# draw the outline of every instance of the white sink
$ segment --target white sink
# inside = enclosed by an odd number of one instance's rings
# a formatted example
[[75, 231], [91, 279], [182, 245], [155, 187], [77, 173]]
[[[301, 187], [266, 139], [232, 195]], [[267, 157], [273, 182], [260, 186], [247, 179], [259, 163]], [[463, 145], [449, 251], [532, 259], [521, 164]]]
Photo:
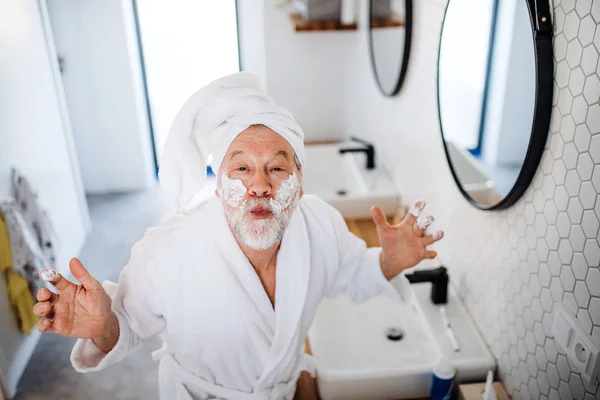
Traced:
[[[347, 400], [408, 399], [429, 397], [432, 370], [442, 354], [448, 356], [457, 370], [457, 381], [461, 382], [477, 380], [484, 381], [489, 370], [495, 370], [495, 361], [451, 287], [448, 294], [447, 314], [460, 346], [460, 351], [455, 352], [442, 323], [438, 307], [430, 301], [431, 283], [412, 284], [415, 295], [412, 304], [401, 305], [385, 297], [378, 297], [360, 305], [353, 304], [343, 296], [324, 301], [319, 308], [309, 334], [310, 345], [317, 364], [317, 377], [320, 394], [324, 400], [343, 399]], [[390, 328], [400, 328], [404, 334], [403, 340], [395, 341], [389, 340], [385, 332]]]
[[341, 142], [340, 144], [306, 145], [307, 165], [303, 173], [303, 185], [305, 193], [316, 195], [336, 208], [346, 218], [371, 218], [371, 206], [376, 205], [382, 208], [385, 214], [390, 216], [397, 214], [400, 203], [400, 197], [394, 185], [390, 175], [379, 163], [376, 155], [376, 168], [372, 170], [366, 170], [366, 155], [361, 153], [339, 153], [340, 148], [360, 148], [365, 146], [355, 142]]

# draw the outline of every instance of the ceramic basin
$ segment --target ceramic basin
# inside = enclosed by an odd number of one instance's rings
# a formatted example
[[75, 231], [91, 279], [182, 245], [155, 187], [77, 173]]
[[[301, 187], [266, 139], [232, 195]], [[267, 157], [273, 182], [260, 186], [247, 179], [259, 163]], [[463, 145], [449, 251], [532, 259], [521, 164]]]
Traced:
[[307, 165], [304, 171], [303, 185], [305, 193], [317, 195], [337, 209], [346, 218], [371, 218], [370, 206], [379, 205], [387, 215], [395, 215], [398, 211], [400, 197], [389, 174], [382, 165], [376, 164], [376, 169], [370, 170], [365, 169], [366, 161], [365, 154], [350, 153], [340, 154], [339, 149], [344, 148], [361, 148], [360, 144], [353, 142], [342, 142], [333, 144], [311, 145], [306, 145]]
[[[317, 379], [320, 393], [324, 400], [344, 399], [349, 400], [406, 399], [427, 398], [430, 391], [432, 370], [442, 354], [448, 356], [456, 369], [458, 382], [485, 380], [487, 372], [495, 369], [495, 361], [458, 298], [450, 287], [446, 311], [458, 341], [460, 350], [456, 352], [441, 320], [440, 306], [433, 305], [430, 300], [431, 283], [413, 284], [414, 298], [410, 304], [402, 305], [384, 297], [379, 297], [359, 305], [353, 304], [343, 296], [324, 301], [320, 306], [308, 336], [317, 366]], [[390, 328], [401, 329], [404, 338], [391, 341], [388, 336]]]

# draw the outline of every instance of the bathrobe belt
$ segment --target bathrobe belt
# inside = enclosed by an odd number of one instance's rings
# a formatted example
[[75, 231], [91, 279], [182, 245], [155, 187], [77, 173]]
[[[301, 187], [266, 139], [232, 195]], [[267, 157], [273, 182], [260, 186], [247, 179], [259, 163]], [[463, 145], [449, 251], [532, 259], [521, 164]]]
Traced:
[[163, 362], [169, 364], [162, 366], [172, 371], [177, 371], [178, 375], [182, 377], [187, 388], [192, 390], [196, 388], [209, 394], [216, 397], [209, 398], [240, 400], [266, 400], [293, 399], [295, 392], [296, 383], [302, 371], [307, 371], [315, 378], [316, 366], [313, 356], [305, 353], [301, 354], [299, 363], [291, 378], [286, 382], [279, 383], [268, 388], [253, 391], [251, 393], [244, 391], [228, 388], [208, 381], [189, 372], [184, 369], [169, 351], [167, 346], [164, 343], [162, 348], [157, 350], [152, 353], [153, 360]]

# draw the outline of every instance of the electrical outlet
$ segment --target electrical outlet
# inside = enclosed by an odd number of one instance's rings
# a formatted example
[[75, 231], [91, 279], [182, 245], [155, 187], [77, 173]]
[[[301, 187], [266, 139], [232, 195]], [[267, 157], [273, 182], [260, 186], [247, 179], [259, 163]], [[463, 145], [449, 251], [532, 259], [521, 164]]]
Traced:
[[600, 346], [586, 331], [578, 320], [567, 310], [560, 304], [555, 304], [555, 310], [552, 331], [558, 349], [567, 354], [568, 357], [581, 373], [581, 377], [590, 383], [596, 380], [600, 367], [600, 361], [599, 356], [600, 350]]

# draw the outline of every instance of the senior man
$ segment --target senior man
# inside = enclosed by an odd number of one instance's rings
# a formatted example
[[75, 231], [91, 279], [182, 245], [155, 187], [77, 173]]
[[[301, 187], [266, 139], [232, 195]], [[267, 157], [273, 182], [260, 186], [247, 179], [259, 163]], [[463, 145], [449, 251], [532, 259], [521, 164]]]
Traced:
[[[411, 292], [403, 271], [436, 254], [425, 247], [442, 238], [442, 231], [427, 236], [425, 231], [434, 218], [419, 216], [426, 203], [418, 201], [401, 224], [389, 226], [381, 209], [373, 206], [372, 215], [383, 247], [367, 249], [364, 242], [349, 232], [339, 212], [315, 196], [303, 196], [302, 173], [306, 163], [302, 131], [288, 111], [275, 105], [252, 73], [238, 73], [216, 80], [193, 94], [176, 116], [165, 145], [160, 172], [161, 184], [175, 206], [174, 214], [158, 226], [148, 229], [143, 238], [134, 245], [129, 262], [122, 272], [118, 283], [98, 283], [76, 258], [69, 265], [79, 284], [70, 281], [54, 271], [44, 270], [41, 275], [58, 289], [59, 294], [41, 288], [34, 311], [43, 318], [38, 323], [39, 330], [79, 338], [70, 357], [77, 372], [96, 371], [117, 362], [147, 339], [160, 333], [164, 346], [153, 354], [159, 363], [160, 399], [292, 399], [302, 371], [315, 372], [310, 357], [303, 352], [303, 343], [321, 299], [343, 294], [358, 303], [382, 294], [406, 302]], [[217, 195], [199, 203], [193, 197], [204, 186], [208, 154], [213, 154], [212, 166], [218, 177]]]

